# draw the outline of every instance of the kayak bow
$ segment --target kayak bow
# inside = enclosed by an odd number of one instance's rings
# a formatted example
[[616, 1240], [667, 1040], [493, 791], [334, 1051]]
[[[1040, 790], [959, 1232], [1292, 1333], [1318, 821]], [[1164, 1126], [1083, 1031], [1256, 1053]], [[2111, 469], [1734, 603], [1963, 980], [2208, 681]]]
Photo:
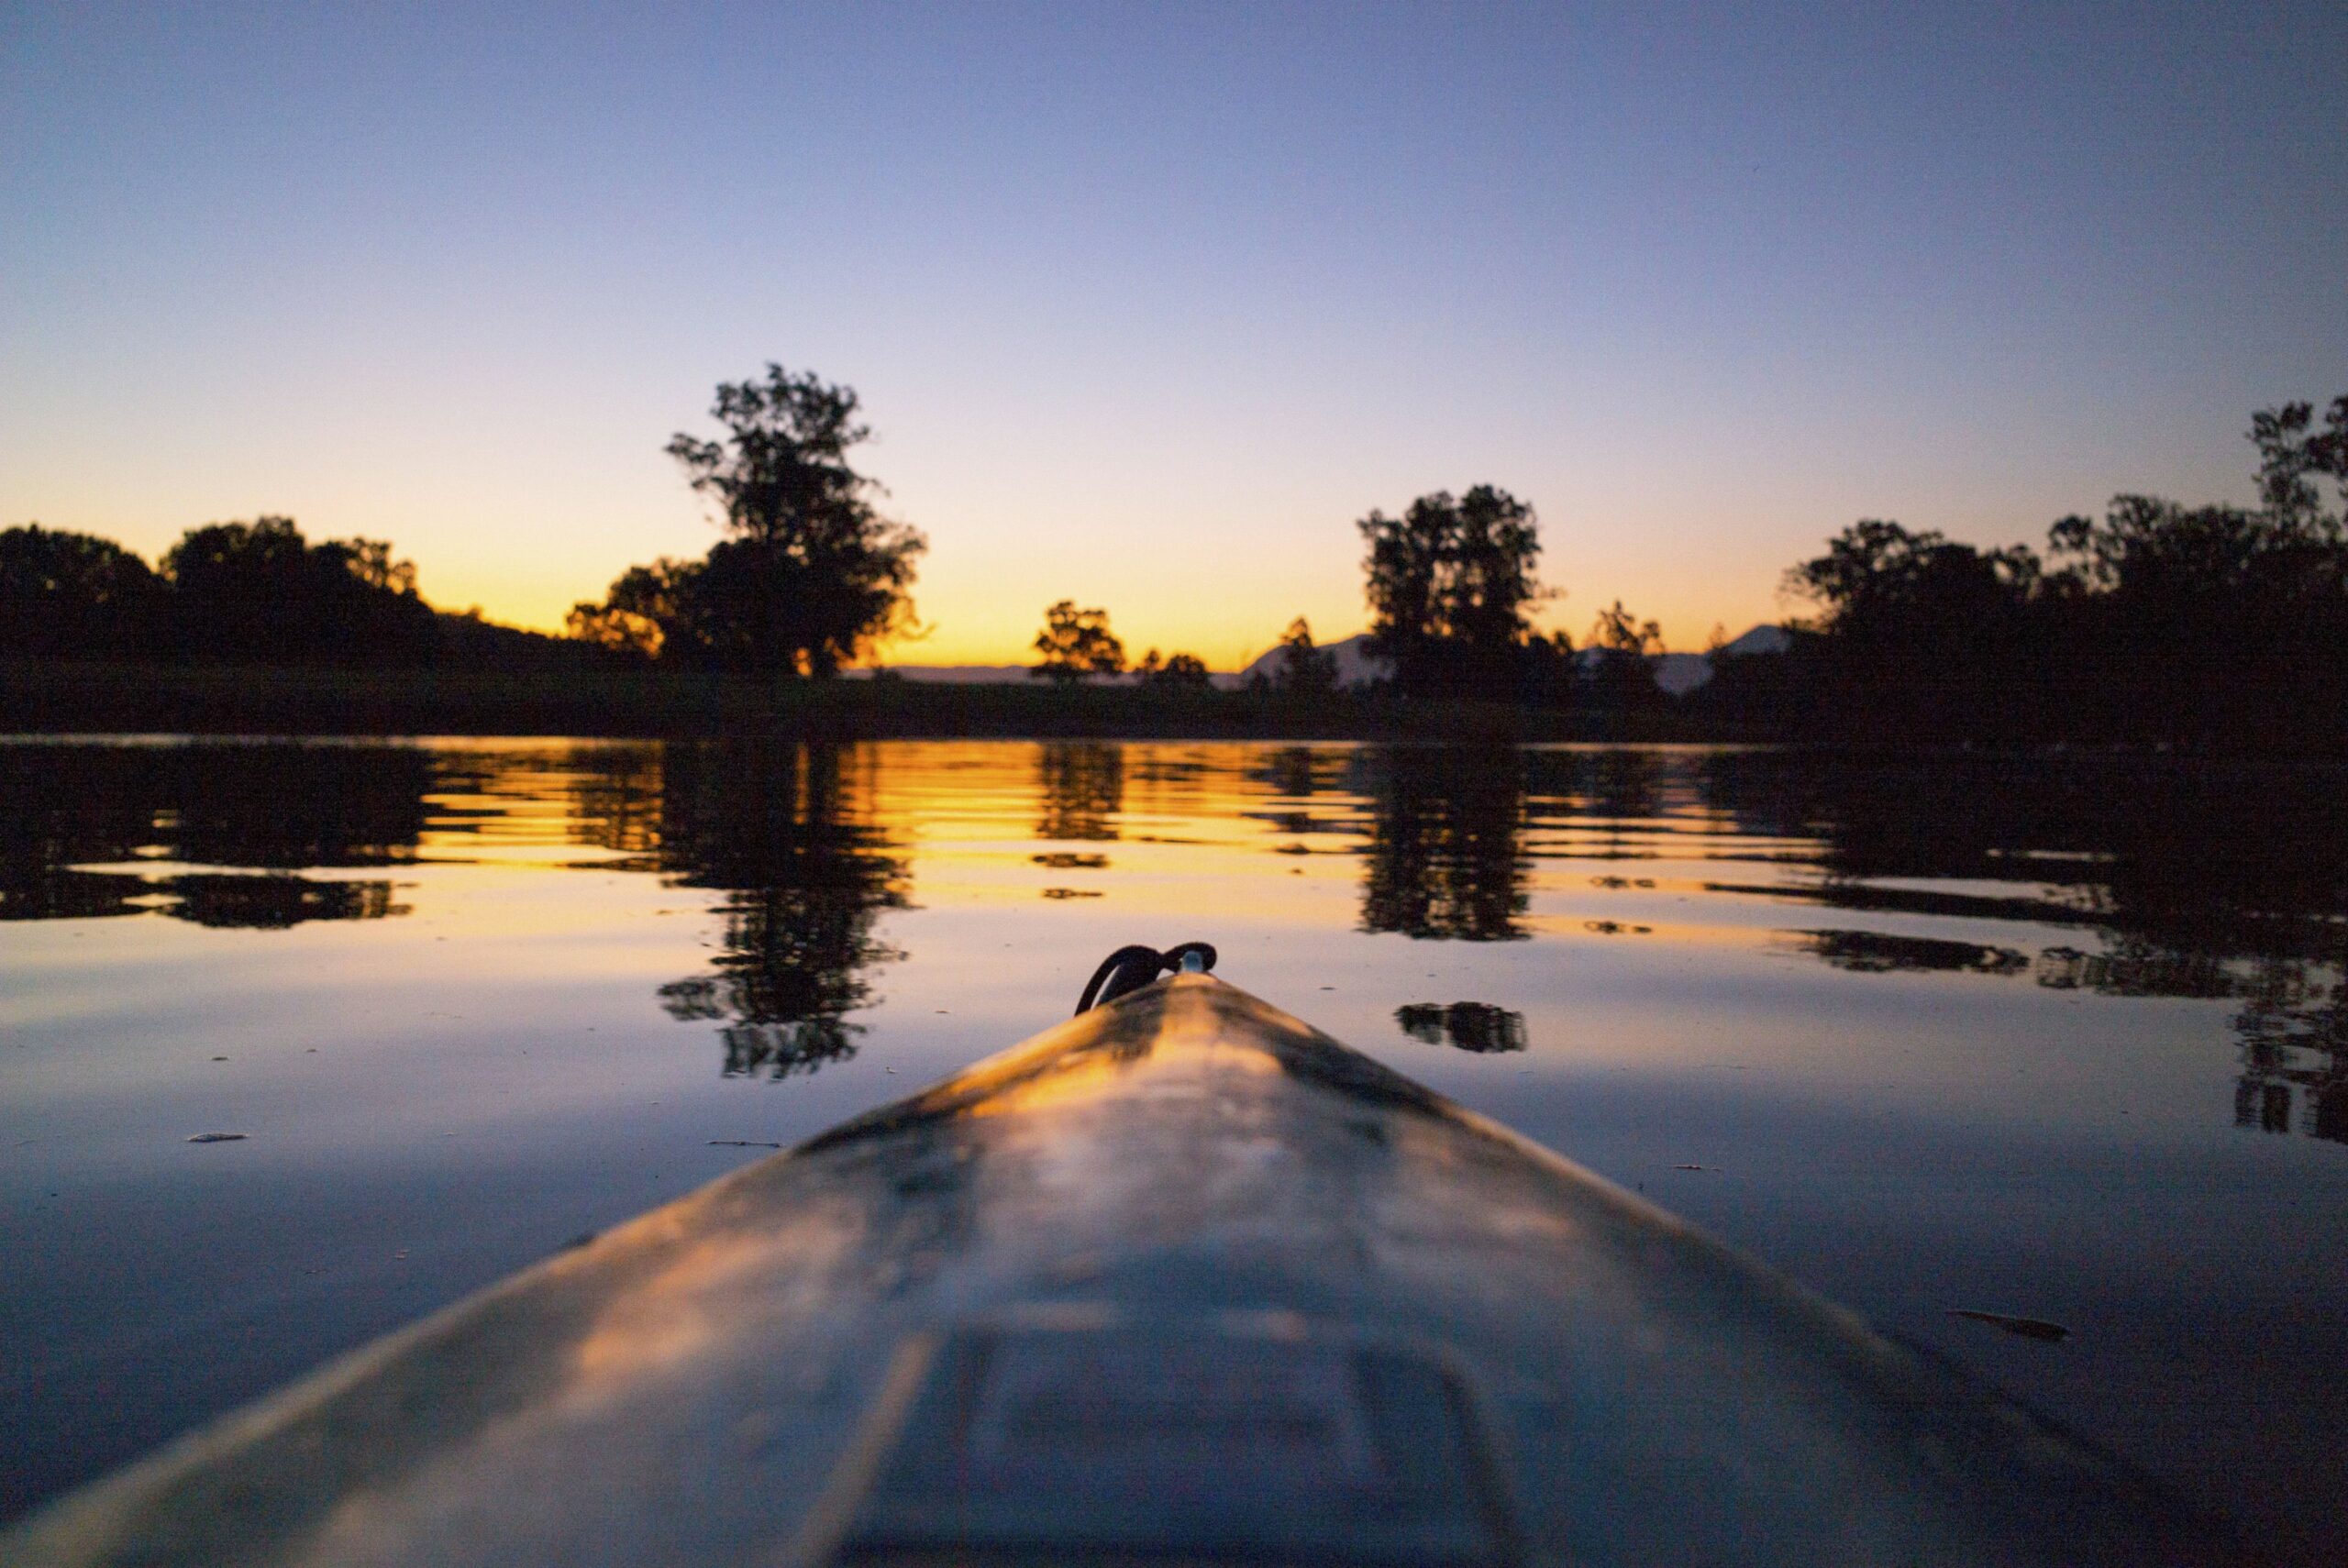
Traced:
[[2224, 1555], [2169, 1498], [2115, 1462], [1983, 1393], [1671, 1217], [1206, 975], [1187, 972], [1144, 987], [918, 1095], [749, 1166], [340, 1361], [39, 1514], [0, 1544], [7, 1561], [71, 1563], [756, 1563], [1202, 1561], [1384, 1564], [2155, 1562]]

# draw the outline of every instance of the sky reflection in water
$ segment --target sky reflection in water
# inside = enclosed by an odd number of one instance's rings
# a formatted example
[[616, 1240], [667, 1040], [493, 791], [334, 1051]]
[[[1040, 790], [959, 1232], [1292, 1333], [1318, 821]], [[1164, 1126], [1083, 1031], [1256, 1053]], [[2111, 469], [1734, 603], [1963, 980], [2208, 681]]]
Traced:
[[[0, 744], [0, 1475], [9, 1513], [316, 1361], [741, 1162], [925, 1083], [1058, 1020], [1097, 957], [1124, 942], [1214, 941], [1228, 978], [1700, 1222], [2246, 1517], [2290, 1551], [2337, 1545], [2327, 1498], [2344, 1479], [2348, 1198], [2348, 792], [2338, 771], [2067, 756], [1854, 757], [1759, 751], [899, 743], [842, 748], [468, 741], [388, 745]], [[2005, 1312], [2069, 1326], [2060, 1345], [2004, 1335], [1952, 1309]]]

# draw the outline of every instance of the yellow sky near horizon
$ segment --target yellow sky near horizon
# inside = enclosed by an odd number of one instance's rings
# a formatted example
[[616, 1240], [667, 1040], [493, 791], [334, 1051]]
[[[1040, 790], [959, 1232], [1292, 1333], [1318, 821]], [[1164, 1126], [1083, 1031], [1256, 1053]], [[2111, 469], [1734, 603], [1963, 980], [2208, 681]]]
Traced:
[[451, 26], [416, 7], [35, 6], [0, 31], [0, 528], [37, 520], [159, 554], [191, 525], [277, 513], [313, 536], [391, 540], [434, 604], [548, 631], [634, 562], [703, 553], [716, 536], [665, 447], [678, 430], [711, 436], [712, 389], [781, 365], [856, 389], [873, 435], [853, 458], [932, 544], [914, 592], [927, 636], [880, 649], [891, 662], [1019, 664], [1052, 601], [1103, 607], [1124, 643], [1238, 668], [1301, 613], [1329, 641], [1364, 625], [1357, 518], [1489, 481], [1538, 508], [1551, 626], [1579, 640], [1616, 599], [1682, 650], [1785, 616], [1781, 576], [1855, 520], [1879, 517], [1975, 545], [2042, 544], [2050, 523], [2127, 491], [2197, 502], [2253, 498], [2245, 421], [2283, 400], [2338, 396], [2348, 325], [2336, 304], [2343, 200], [2331, 143], [2306, 128], [2341, 122], [2340, 6], [2254, 25], [2221, 7], [1966, 28], [1879, 6], [1867, 28], [1801, 13], [1723, 23], [1641, 8], [1252, 7], [1204, 20], [1186, 7], [821, 6], [722, 7], [683, 24], [663, 11]]
[[[1103, 608], [1132, 659], [1149, 650], [1194, 653], [1214, 670], [1237, 670], [1273, 646], [1291, 619], [1302, 615], [1324, 644], [1368, 630], [1368, 617], [1352, 562], [1310, 570], [1271, 569], [1239, 582], [1227, 560], [1157, 563], [1141, 571], [1108, 574], [1098, 591], [1059, 588], [1040, 576], [1027, 582], [935, 546], [912, 594], [923, 628], [882, 643], [871, 662], [888, 665], [1014, 665], [1030, 663], [1045, 605], [1062, 596]], [[593, 589], [456, 570], [437, 571], [419, 561], [420, 587], [437, 608], [460, 610], [476, 604], [493, 621], [559, 635], [569, 605]], [[1700, 651], [1717, 626], [1732, 638], [1761, 622], [1783, 619], [1788, 610], [1766, 591], [1735, 594], [1699, 580], [1675, 593], [1620, 594], [1636, 613], [1662, 622], [1668, 648]], [[1544, 632], [1563, 629], [1579, 646], [1595, 613], [1618, 595], [1570, 591], [1540, 607], [1534, 620]]]
[[[960, 475], [916, 470], [901, 481], [893, 473], [886, 511], [922, 528], [929, 542], [912, 591], [921, 630], [881, 645], [875, 662], [922, 665], [1027, 664], [1046, 606], [1062, 597], [1105, 609], [1130, 657], [1190, 651], [1218, 671], [1240, 669], [1274, 644], [1291, 619], [1303, 615], [1324, 644], [1368, 629], [1356, 519], [1307, 497], [1242, 502], [1218, 515], [1186, 516], [1180, 500], [1132, 500], [1113, 518], [1073, 502], [1056, 513], [1022, 496], [965, 492]], [[1641, 617], [1659, 620], [1669, 648], [1700, 651], [1717, 627], [1730, 637], [1790, 612], [1776, 591], [1785, 568], [1823, 542], [1799, 520], [1768, 529], [1722, 525], [1627, 504], [1628, 524], [1576, 526], [1589, 503], [1543, 511], [1541, 578], [1556, 591], [1534, 610], [1535, 624], [1584, 642], [1597, 611], [1619, 598]], [[311, 536], [386, 536], [418, 566], [420, 589], [437, 608], [480, 607], [490, 619], [557, 634], [572, 602], [595, 596], [626, 566], [661, 555], [695, 557], [719, 536], [671, 470], [655, 467], [637, 497], [646, 514], [634, 522], [612, 509], [573, 525], [581, 548], [549, 558], [512, 548], [546, 525], [496, 516], [455, 494], [428, 530], [383, 515], [335, 525], [322, 519], [365, 512], [345, 492], [302, 520]], [[1105, 466], [1090, 490], [1106, 502], [1122, 482]], [[1390, 513], [1407, 504], [1412, 491], [1374, 500]], [[481, 516], [476, 526], [450, 525], [465, 511]]]

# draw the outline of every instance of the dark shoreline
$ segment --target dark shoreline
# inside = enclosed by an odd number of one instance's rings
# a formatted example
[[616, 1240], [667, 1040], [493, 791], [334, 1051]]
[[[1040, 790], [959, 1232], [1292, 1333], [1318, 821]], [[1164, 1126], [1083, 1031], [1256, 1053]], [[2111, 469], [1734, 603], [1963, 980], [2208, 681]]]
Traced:
[[849, 741], [886, 739], [1200, 740], [1764, 745], [1928, 752], [2100, 753], [2327, 764], [2348, 762], [2348, 748], [2285, 741], [2255, 745], [2236, 735], [2194, 743], [2146, 737], [2061, 734], [2042, 723], [1995, 735], [1874, 733], [1866, 722], [1823, 729], [1737, 720], [1697, 701], [1677, 699], [1623, 713], [1487, 703], [1411, 701], [1348, 691], [1317, 695], [1098, 685], [924, 683], [894, 679], [776, 680], [754, 676], [621, 668], [524, 669], [338, 668], [0, 659], [0, 734], [103, 735], [161, 734], [233, 737], [588, 736], [610, 738]]
[[1303, 698], [1269, 693], [1042, 683], [957, 685], [858, 679], [776, 681], [750, 676], [628, 669], [515, 671], [306, 668], [0, 660], [0, 732], [61, 734], [587, 735], [654, 738], [738, 737], [763, 734], [809, 739], [971, 738], [1565, 741], [1733, 741], [1769, 737], [1722, 733], [1669, 710], [1608, 723], [1592, 715], [1488, 703], [1406, 703], [1341, 694]]

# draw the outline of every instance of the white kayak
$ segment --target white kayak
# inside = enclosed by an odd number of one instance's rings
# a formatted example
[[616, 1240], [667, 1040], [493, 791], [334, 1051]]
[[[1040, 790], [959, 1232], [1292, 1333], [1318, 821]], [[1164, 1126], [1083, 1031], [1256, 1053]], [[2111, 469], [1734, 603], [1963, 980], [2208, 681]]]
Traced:
[[1228, 1562], [1370, 1564], [1988, 1564], [2239, 1561], [2235, 1547], [2121, 1464], [1977, 1388], [1654, 1207], [1432, 1093], [1217, 978], [1190, 972], [1129, 992], [921, 1094], [754, 1165], [340, 1360], [0, 1535], [0, 1561], [62, 1564], [762, 1564]]

